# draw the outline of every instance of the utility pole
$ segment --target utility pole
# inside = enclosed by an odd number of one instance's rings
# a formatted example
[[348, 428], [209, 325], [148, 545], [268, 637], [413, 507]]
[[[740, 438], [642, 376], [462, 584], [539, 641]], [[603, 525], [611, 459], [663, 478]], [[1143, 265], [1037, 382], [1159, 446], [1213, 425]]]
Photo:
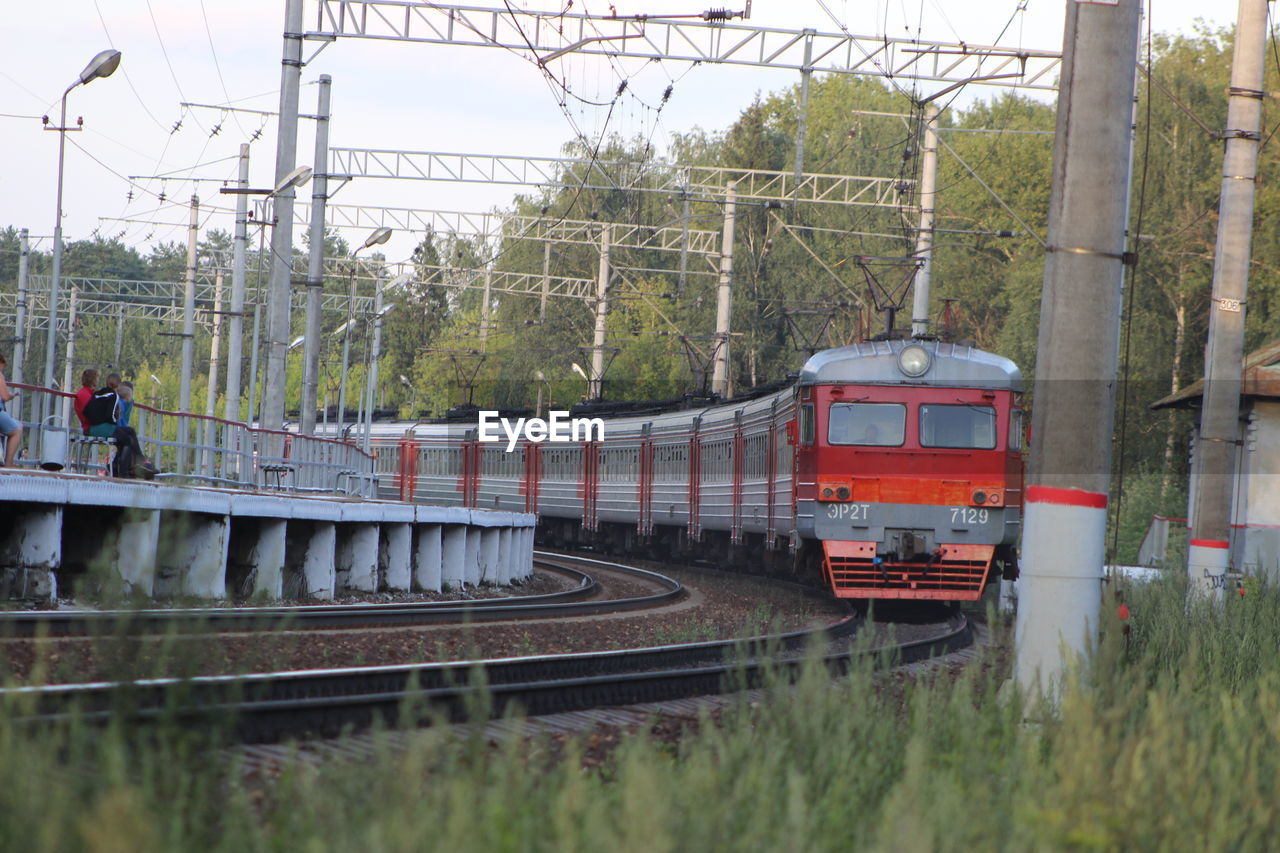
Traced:
[[794, 182], [793, 205], [799, 201], [799, 186], [802, 179], [805, 147], [807, 115], [809, 100], [809, 90], [812, 73], [812, 57], [813, 41], [816, 31], [806, 28], [803, 32], [804, 42], [804, 55], [803, 64], [800, 70], [801, 74], [796, 134], [796, 143], [794, 163]]
[[682, 227], [680, 263], [677, 293], [680, 297], [684, 295], [687, 283], [689, 246], [690, 200], [687, 188], [681, 191], [682, 205], [681, 219]]
[[[237, 187], [241, 192], [236, 195], [235, 227], [233, 241], [232, 279], [229, 318], [225, 418], [234, 422], [240, 420], [240, 408], [243, 332], [248, 230], [248, 194], [244, 191], [248, 189], [249, 175], [249, 143], [240, 145]], [[251, 409], [246, 420], [253, 420]]]
[[116, 305], [116, 328], [113, 355], [113, 363], [118, 371], [121, 371], [121, 365], [123, 349], [124, 317], [124, 304], [122, 303]]
[[595, 306], [595, 321], [588, 388], [588, 398], [593, 401], [602, 399], [605, 352], [607, 329], [609, 283], [611, 273], [611, 228], [607, 226], [601, 230], [601, 244], [599, 260], [597, 284], [597, 298]]
[[1258, 152], [1260, 144], [1267, 28], [1267, 0], [1240, 0], [1229, 94], [1212, 293], [1206, 357], [1205, 388], [1196, 453], [1196, 475], [1191, 479], [1192, 497], [1189, 525], [1188, 573], [1191, 593], [1219, 599], [1224, 593], [1229, 555], [1229, 542], [1243, 362], [1243, 342]]
[[547, 241], [543, 243], [544, 249], [543, 267], [542, 290], [540, 297], [539, 308], [539, 323], [544, 323], [545, 319], [547, 303], [550, 292], [550, 265], [552, 246], [551, 242]]
[[[29, 230], [24, 228], [19, 231], [20, 250], [18, 275], [12, 377], [14, 382], [22, 382], [24, 377], [23, 371], [26, 341], [29, 258]], [[20, 414], [20, 407], [15, 405], [15, 418]]]
[[930, 103], [925, 106], [921, 174], [919, 193], [920, 216], [915, 256], [921, 261], [914, 280], [912, 319], [912, 337], [929, 334], [929, 310], [936, 196], [936, 183], [938, 160], [938, 138], [937, 134], [939, 110], [935, 104]]
[[[67, 342], [62, 385], [64, 390], [72, 387], [73, 380], [77, 334], [76, 324], [77, 320], [78, 291], [76, 287], [72, 287], [69, 294], [67, 329]], [[62, 411], [61, 416], [64, 423], [70, 425], [71, 409], [71, 398], [65, 397], [62, 400]]]
[[260, 418], [256, 414], [256, 407], [258, 403], [258, 384], [261, 314], [261, 306], [255, 303], [253, 309], [253, 328], [252, 335], [248, 403], [245, 422], [252, 424], [256, 420], [260, 423]]
[[487, 350], [487, 341], [490, 323], [490, 311], [493, 265], [489, 263], [485, 268], [479, 331], [480, 349], [483, 352]]
[[199, 198], [193, 194], [190, 204], [190, 220], [188, 228], [187, 255], [187, 264], [184, 293], [180, 391], [179, 395], [178, 452], [178, 474], [190, 471], [190, 434], [191, 388], [194, 360], [195, 310], [195, 282], [197, 271], [197, 246], [199, 222]]
[[[271, 242], [270, 271], [268, 288], [267, 355], [260, 425], [266, 429], [281, 430], [284, 422], [287, 358], [290, 330], [290, 295], [292, 266], [293, 208], [296, 191], [291, 186], [273, 194], [275, 219]], [[298, 123], [300, 78], [302, 63], [303, 0], [286, 0], [286, 7], [275, 174], [275, 186], [280, 186], [295, 168]], [[282, 446], [270, 448], [269, 455], [281, 456], [284, 450]]]
[[316, 127], [315, 150], [312, 181], [312, 207], [310, 217], [309, 266], [308, 270], [300, 415], [300, 434], [314, 435], [317, 401], [321, 324], [321, 299], [323, 290], [324, 230], [327, 195], [327, 172], [331, 79], [330, 75], [320, 75]]
[[1025, 497], [1022, 570], [1017, 617], [1015, 678], [1023, 689], [1055, 699], [1071, 659], [1085, 655], [1096, 639], [1100, 611], [1123, 274], [1132, 148], [1131, 121], [1141, 0], [1119, 0], [1114, 4], [1070, 2], [1067, 8], [1038, 347], [1029, 484]]
[[345, 427], [350, 346], [355, 324], [355, 314], [354, 310], [356, 293], [355, 257], [351, 261], [351, 273], [349, 284], [347, 320], [343, 328], [342, 357], [339, 392], [336, 439], [343, 440]]
[[213, 419], [216, 415], [216, 407], [218, 380], [218, 373], [221, 351], [223, 291], [223, 275], [219, 272], [215, 278], [215, 292], [212, 339], [207, 371], [207, 386], [205, 412], [206, 418], [203, 433], [203, 443], [207, 449], [203, 453], [203, 470], [208, 476], [213, 474], [215, 455], [212, 449], [215, 436]]
[[736, 189], [736, 182], [730, 181], [726, 185], [721, 262], [717, 292], [716, 323], [713, 357], [713, 368], [711, 393], [726, 398], [732, 397], [733, 390], [730, 374], [730, 350], [734, 229]]
[[369, 367], [366, 373], [367, 393], [367, 402], [365, 408], [365, 419], [362, 448], [367, 453], [370, 448], [372, 414], [376, 401], [383, 318], [383, 299], [384, 291], [383, 276], [379, 275], [375, 288], [373, 333]]

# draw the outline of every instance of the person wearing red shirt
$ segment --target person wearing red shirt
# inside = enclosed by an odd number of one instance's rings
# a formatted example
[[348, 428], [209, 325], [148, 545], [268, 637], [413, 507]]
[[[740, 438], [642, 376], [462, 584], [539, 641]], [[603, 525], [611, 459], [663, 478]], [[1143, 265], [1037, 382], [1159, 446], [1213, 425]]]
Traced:
[[74, 396], [74, 410], [81, 424], [84, 433], [88, 434], [90, 426], [84, 414], [85, 406], [93, 396], [99, 377], [99, 370], [90, 368], [83, 371], [81, 378], [82, 386]]

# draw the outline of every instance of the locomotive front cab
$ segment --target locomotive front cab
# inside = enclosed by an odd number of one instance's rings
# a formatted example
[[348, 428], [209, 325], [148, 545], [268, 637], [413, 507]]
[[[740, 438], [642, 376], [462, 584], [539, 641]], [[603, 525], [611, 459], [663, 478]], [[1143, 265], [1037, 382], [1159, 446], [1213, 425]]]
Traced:
[[969, 347], [931, 341], [882, 341], [854, 345], [818, 354], [805, 365], [797, 387], [798, 429], [796, 476], [797, 533], [821, 543], [822, 574], [835, 595], [847, 598], [923, 598], [970, 601], [979, 598], [996, 565], [1012, 563], [1022, 514], [1021, 375], [1009, 360]]

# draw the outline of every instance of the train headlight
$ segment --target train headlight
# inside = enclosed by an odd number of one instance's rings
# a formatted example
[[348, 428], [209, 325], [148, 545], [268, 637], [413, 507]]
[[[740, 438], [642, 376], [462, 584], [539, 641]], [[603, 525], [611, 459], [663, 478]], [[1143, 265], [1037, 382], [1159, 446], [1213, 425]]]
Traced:
[[899, 353], [897, 361], [900, 371], [908, 377], [920, 377], [931, 367], [931, 357], [928, 351], [922, 346], [913, 344], [903, 348]]

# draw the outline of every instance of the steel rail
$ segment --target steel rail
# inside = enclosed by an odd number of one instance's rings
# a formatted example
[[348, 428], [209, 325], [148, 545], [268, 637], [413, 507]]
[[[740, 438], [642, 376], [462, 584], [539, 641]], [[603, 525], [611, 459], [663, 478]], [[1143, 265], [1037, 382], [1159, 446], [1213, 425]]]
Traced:
[[[25, 687], [0, 690], [0, 703], [26, 709], [12, 719], [20, 723], [41, 724], [61, 721], [205, 724], [239, 742], [271, 742], [290, 737], [328, 736], [382, 722], [414, 724], [474, 719], [477, 707], [487, 707], [494, 717], [516, 708], [531, 715], [621, 704], [657, 701], [743, 689], [763, 685], [770, 670], [792, 678], [804, 661], [801, 657], [775, 655], [803, 648], [818, 637], [837, 638], [851, 636], [864, 622], [850, 607], [840, 620], [823, 628], [742, 639], [623, 650], [455, 662], [298, 671], [245, 675]], [[973, 642], [973, 628], [967, 619], [952, 620], [946, 633], [931, 638], [865, 650], [829, 652], [822, 660], [835, 673], [845, 672], [854, 660], [869, 658], [878, 666], [916, 661], [965, 647]], [[628, 568], [582, 558], [576, 561]]]
[[570, 590], [540, 595], [464, 601], [437, 601], [406, 603], [317, 605], [251, 607], [175, 608], [87, 611], [28, 611], [0, 614], [0, 637], [134, 635], [171, 632], [204, 633], [290, 629], [330, 629], [362, 626], [385, 627], [518, 618], [558, 618], [624, 611], [656, 606], [679, 598], [684, 592], [680, 582], [638, 568], [629, 572], [656, 581], [664, 589], [652, 595], [603, 600], [587, 600], [600, 593], [600, 584], [591, 576], [566, 564], [580, 558], [540, 555], [534, 564], [576, 578], [579, 584]]

